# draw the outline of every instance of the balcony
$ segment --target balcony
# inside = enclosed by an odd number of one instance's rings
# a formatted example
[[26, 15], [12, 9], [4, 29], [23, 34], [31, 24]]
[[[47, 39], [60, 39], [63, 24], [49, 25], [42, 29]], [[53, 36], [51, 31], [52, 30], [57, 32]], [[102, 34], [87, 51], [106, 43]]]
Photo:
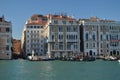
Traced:
[[66, 40], [66, 42], [78, 42], [78, 40]]
[[54, 40], [47, 39], [46, 43], [47, 41], [47, 43], [54, 42], [56, 41]]

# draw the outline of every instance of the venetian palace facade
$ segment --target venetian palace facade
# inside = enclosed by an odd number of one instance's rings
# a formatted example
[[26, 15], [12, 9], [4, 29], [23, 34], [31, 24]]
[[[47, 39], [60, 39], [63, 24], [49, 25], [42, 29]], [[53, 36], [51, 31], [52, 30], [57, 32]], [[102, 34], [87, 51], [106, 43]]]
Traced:
[[5, 20], [3, 15], [0, 19], [0, 59], [11, 59], [12, 57], [12, 53], [11, 55], [12, 51], [11, 52], [12, 45], [12, 41], [11, 43], [12, 39], [12, 26], [11, 22]]
[[78, 20], [80, 21], [83, 33], [82, 32], [83, 36], [83, 39], [82, 37], [83, 44], [82, 46], [84, 47], [83, 50], [82, 50], [85, 55], [97, 56], [101, 55], [106, 56], [110, 55], [119, 56], [120, 54], [120, 22], [115, 21], [111, 20], [100, 20], [100, 19], [96, 17], [92, 17], [89, 19], [82, 19]]
[[54, 15], [50, 14], [48, 15], [33, 15], [26, 23], [23, 30], [22, 35], [21, 42], [21, 47], [23, 51], [26, 55], [31, 54], [32, 50], [34, 50], [37, 55], [47, 55], [50, 57], [71, 57], [75, 55], [76, 54], [83, 54], [86, 56], [100, 56], [98, 55], [105, 56], [111, 56], [109, 55], [119, 56], [120, 54], [120, 22], [112, 20], [100, 19], [96, 17], [92, 17], [89, 19], [81, 19], [77, 20], [74, 18], [69, 16], [63, 15]]
[[60, 15], [48, 15], [48, 23], [47, 23], [45, 28], [44, 29], [44, 34], [46, 38], [47, 36], [47, 45], [48, 43], [47, 49], [48, 47], [47, 53], [49, 57], [70, 57], [74, 55], [74, 53], [80, 53], [80, 30], [79, 25], [76, 19], [72, 18], [68, 16]]
[[42, 55], [46, 54], [50, 57], [58, 57], [69, 56], [67, 57], [73, 56], [73, 53], [80, 53], [80, 31], [79, 24], [77, 20], [68, 16], [58, 15], [52, 15], [50, 14], [45, 16], [41, 15], [35, 15], [31, 16], [30, 20], [27, 21], [25, 25], [22, 33], [21, 44], [22, 51], [25, 52], [26, 56], [29, 54], [31, 54], [32, 50], [33, 50], [40, 55], [40, 54]]

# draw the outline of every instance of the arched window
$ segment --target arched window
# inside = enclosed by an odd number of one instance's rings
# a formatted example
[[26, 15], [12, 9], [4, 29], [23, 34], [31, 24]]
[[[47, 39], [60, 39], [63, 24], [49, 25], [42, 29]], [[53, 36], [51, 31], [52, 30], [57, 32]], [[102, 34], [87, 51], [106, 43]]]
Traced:
[[112, 55], [112, 51], [110, 51], [110, 55]]
[[108, 42], [108, 35], [106, 35], [106, 39]]
[[92, 50], [90, 50], [89, 53], [90, 56], [92, 56]]
[[95, 42], [95, 34], [93, 33], [92, 37]]
[[101, 42], [103, 40], [102, 33], [101, 35]]
[[111, 39], [111, 35], [109, 35], [110, 37], [110, 41]]
[[86, 33], [86, 34], [85, 37], [86, 35], [86, 40], [88, 40], [88, 33]]
[[69, 39], [69, 35], [67, 35], [67, 39]]
[[52, 35], [52, 40], [54, 40], [54, 35]]
[[119, 51], [117, 51], [117, 55], [119, 56]]
[[73, 40], [75, 40], [75, 35], [73, 35]]

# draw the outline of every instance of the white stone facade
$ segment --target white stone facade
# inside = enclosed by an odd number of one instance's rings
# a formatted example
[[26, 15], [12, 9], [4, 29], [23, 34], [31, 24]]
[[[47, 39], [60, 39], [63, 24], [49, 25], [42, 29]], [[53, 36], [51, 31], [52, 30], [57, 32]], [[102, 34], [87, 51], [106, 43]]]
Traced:
[[43, 32], [44, 28], [43, 30], [44, 26], [44, 24], [42, 20], [44, 17], [41, 15], [34, 15], [32, 16], [31, 16], [30, 20], [27, 21], [25, 25], [22, 33], [21, 44], [22, 51], [25, 56], [31, 55], [33, 50], [35, 53], [35, 55], [40, 56], [41, 55], [45, 55], [44, 40], [45, 42]]
[[75, 20], [71, 18], [71, 19], [68, 17], [62, 18], [65, 16], [56, 15], [58, 16], [50, 15], [50, 17], [47, 25], [45, 26], [47, 27], [45, 32], [48, 32], [47, 36], [48, 50], [47, 52], [50, 57], [62, 57], [67, 56], [65, 57], [70, 57], [74, 55], [74, 53], [76, 53], [80, 54], [80, 30], [79, 25], [76, 20]]
[[110, 39], [110, 43], [109, 41], [110, 44], [109, 46], [110, 48], [110, 55], [113, 55], [120, 56], [120, 22], [114, 22], [113, 24], [112, 22], [109, 28], [109, 32], [110, 36], [109, 35]]
[[96, 18], [96, 20], [94, 19], [95, 20], [88, 19], [80, 20], [80, 23], [83, 25], [80, 27], [83, 27], [83, 34], [84, 48], [83, 52], [84, 54], [89, 56], [90, 55], [94, 56], [101, 55], [106, 56], [110, 55], [114, 55], [119, 56], [120, 54], [120, 44], [119, 46], [120, 42], [120, 22], [113, 21], [107, 20], [101, 20]]
[[26, 28], [26, 34], [25, 32], [26, 36], [26, 54], [31, 54], [31, 53], [33, 49], [36, 54], [37, 55], [43, 55], [44, 53], [44, 41], [43, 30], [43, 26], [39, 25], [27, 25]]

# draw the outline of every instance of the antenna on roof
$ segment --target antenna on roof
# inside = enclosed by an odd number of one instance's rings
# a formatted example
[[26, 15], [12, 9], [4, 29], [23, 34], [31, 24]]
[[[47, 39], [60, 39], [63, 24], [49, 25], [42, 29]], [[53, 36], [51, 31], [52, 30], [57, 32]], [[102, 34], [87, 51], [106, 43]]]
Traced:
[[66, 17], [67, 15], [67, 13], [63, 12], [55, 12], [55, 15], [64, 16]]

